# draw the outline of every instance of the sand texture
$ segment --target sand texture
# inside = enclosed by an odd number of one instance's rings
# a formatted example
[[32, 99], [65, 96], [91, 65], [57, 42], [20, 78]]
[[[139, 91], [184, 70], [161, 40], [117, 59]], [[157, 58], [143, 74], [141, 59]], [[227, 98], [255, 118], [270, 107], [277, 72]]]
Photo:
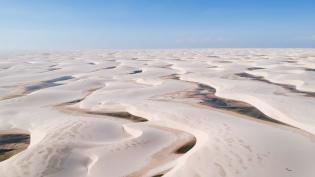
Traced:
[[315, 49], [166, 49], [164, 50], [103, 50], [0, 53], [0, 177], [155, 177], [159, 176], [176, 177], [315, 177]]

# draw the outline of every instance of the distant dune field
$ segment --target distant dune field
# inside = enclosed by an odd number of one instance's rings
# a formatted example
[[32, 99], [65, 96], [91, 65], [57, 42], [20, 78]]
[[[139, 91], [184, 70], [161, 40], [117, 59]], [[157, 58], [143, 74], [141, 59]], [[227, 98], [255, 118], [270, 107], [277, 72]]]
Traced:
[[315, 49], [166, 49], [164, 50], [96, 50], [52, 52], [33, 52], [1, 53], [0, 61], [0, 177], [156, 177], [160, 176], [177, 177], [315, 177]]

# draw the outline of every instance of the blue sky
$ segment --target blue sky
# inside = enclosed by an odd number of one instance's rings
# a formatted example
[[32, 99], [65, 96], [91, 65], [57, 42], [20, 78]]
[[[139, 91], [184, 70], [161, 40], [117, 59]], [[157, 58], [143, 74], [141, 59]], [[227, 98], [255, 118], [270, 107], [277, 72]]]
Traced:
[[238, 0], [119, 0], [41, 0], [0, 0], [0, 49], [76, 49], [99, 48], [196, 48], [219, 47], [315, 47], [315, 0]]

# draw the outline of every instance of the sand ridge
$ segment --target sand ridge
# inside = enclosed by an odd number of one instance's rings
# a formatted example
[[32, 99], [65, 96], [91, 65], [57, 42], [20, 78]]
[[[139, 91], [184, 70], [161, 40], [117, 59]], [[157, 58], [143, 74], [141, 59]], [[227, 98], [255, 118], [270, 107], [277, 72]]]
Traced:
[[0, 177], [43, 177], [94, 177], [147, 176], [194, 177], [192, 176], [217, 177], [233, 176], [238, 177], [291, 177], [296, 176], [311, 177], [315, 176], [315, 144], [314, 140], [315, 128], [314, 111], [315, 100], [313, 96], [315, 91], [314, 75], [315, 49], [185, 49], [143, 50], [94, 50], [42, 53], [38, 52], [15, 53], [6, 58], [3, 53], [0, 64], [0, 134], [19, 134], [18, 129], [28, 133], [30, 137], [29, 145], [0, 163]]

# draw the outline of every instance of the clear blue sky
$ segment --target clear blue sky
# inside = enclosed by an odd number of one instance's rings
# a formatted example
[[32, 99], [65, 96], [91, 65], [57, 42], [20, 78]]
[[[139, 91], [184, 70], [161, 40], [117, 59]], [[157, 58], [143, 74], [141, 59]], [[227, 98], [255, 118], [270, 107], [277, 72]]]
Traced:
[[0, 49], [74, 49], [97, 48], [194, 48], [217, 47], [315, 47], [315, 0], [182, 0], [73, 0], [0, 0]]

